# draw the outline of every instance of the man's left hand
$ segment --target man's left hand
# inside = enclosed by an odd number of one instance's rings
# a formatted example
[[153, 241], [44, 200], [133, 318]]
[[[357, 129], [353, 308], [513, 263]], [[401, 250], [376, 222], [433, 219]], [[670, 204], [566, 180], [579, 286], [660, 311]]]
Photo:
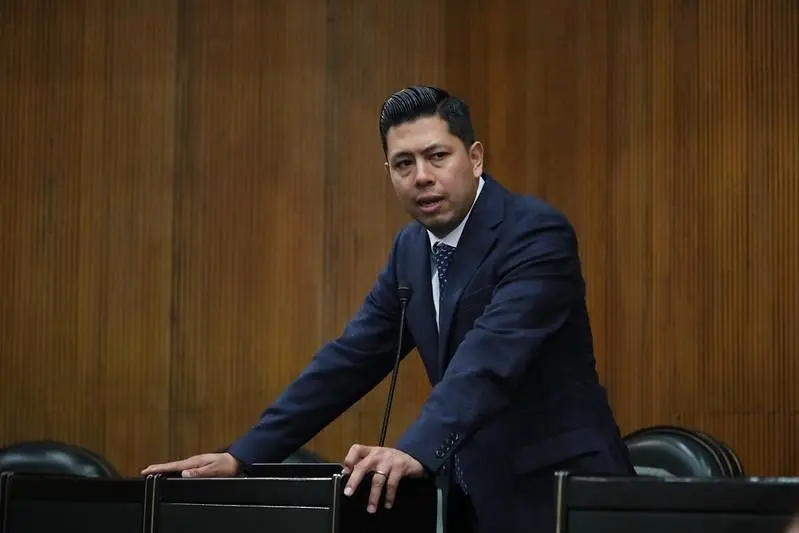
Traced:
[[424, 469], [421, 463], [409, 455], [396, 449], [355, 444], [351, 448], [344, 461], [345, 467], [343, 472], [351, 474], [345, 490], [345, 495], [349, 496], [353, 494], [364, 477], [369, 472], [374, 472], [367, 511], [371, 513], [375, 512], [384, 488], [385, 488], [385, 508], [391, 508], [394, 502], [399, 481], [403, 478], [421, 478], [424, 474]]

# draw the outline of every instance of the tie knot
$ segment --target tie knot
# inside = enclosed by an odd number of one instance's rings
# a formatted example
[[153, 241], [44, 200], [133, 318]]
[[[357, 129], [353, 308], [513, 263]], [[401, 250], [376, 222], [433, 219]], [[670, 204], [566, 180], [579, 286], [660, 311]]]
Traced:
[[433, 247], [434, 260], [438, 263], [448, 263], [451, 259], [452, 255], [456, 248], [446, 244], [442, 242], [436, 242]]

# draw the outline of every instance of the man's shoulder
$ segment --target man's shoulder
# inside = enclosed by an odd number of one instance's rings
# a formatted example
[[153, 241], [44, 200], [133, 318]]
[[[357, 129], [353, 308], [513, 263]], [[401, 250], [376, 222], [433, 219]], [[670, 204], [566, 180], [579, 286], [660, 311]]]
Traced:
[[421, 233], [426, 233], [424, 228], [419, 222], [415, 220], [411, 220], [404, 225], [396, 232], [395, 237], [395, 241], [399, 242], [400, 241], [406, 240], [409, 238], [418, 238]]
[[425, 230], [421, 224], [415, 220], [411, 220], [396, 230], [393, 236], [393, 242], [391, 248], [392, 256], [398, 253], [403, 254], [407, 253], [416, 248], [416, 244], [420, 242], [421, 237], [427, 238]]
[[531, 194], [519, 193], [504, 188], [506, 201], [506, 211], [505, 222], [515, 226], [525, 226], [543, 224], [541, 223], [565, 225], [571, 227], [570, 221], [567, 215], [559, 208], [543, 198]]

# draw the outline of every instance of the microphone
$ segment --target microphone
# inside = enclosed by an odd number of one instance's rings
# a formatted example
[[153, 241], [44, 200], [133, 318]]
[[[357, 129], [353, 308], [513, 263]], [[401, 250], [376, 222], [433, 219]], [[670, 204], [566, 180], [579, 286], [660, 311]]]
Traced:
[[386, 408], [385, 411], [378, 446], [382, 447], [384, 446], [393, 400], [402, 352], [403, 337], [407, 304], [412, 295], [412, 289], [410, 283], [406, 281], [400, 281], [397, 287], [397, 291], [401, 306], [399, 334], [396, 357], [392, 373]]

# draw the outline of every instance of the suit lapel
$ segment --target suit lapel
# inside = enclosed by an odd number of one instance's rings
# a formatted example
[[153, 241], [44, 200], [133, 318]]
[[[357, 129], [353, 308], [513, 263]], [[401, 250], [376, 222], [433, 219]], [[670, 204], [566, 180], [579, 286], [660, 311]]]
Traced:
[[448, 362], [448, 340], [453, 317], [463, 292], [477, 269], [491, 249], [497, 238], [495, 230], [504, 217], [504, 201], [503, 188], [486, 176], [484, 187], [470, 215], [449, 266], [446, 293], [440, 303], [439, 316], [438, 348], [440, 371], [442, 376]]
[[[411, 248], [413, 255], [408, 263], [409, 275], [415, 291], [408, 304], [408, 322], [413, 324], [414, 334], [420, 355], [424, 358], [438, 353], [438, 333], [435, 320], [435, 310], [433, 304], [431, 282], [432, 275], [431, 264], [431, 255], [429, 239], [423, 227], [419, 226], [414, 236]], [[436, 371], [438, 361], [432, 358], [425, 360], [425, 365], [431, 370]], [[432, 377], [436, 372], [431, 372]]]

